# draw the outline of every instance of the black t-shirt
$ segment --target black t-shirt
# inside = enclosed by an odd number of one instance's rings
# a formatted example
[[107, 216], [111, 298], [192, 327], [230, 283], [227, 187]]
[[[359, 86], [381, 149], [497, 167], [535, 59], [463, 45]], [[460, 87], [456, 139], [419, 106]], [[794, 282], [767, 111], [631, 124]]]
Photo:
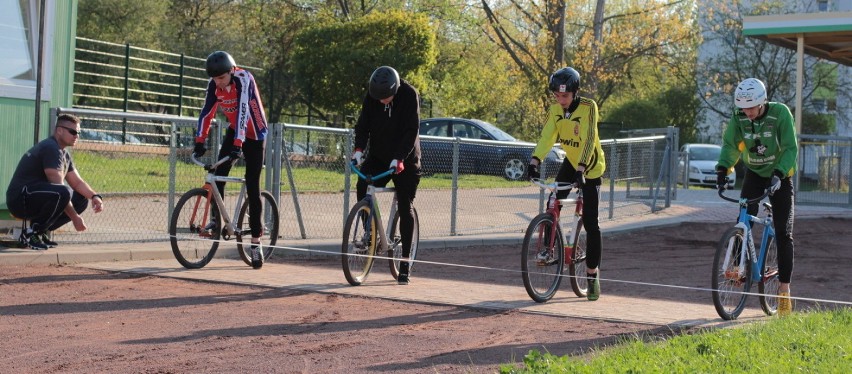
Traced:
[[17, 197], [24, 187], [32, 184], [48, 182], [46, 174], [44, 172], [45, 169], [58, 169], [63, 176], [70, 172], [75, 170], [71, 155], [67, 150], [59, 148], [59, 145], [54, 137], [50, 137], [35, 145], [23, 155], [14, 173], [7, 191], [7, 200]]

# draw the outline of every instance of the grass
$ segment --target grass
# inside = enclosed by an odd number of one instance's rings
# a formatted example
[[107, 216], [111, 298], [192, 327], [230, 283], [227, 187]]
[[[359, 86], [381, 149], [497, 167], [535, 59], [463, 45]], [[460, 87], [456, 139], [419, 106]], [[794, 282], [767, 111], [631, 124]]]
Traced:
[[637, 337], [627, 339], [614, 347], [598, 350], [583, 357], [559, 356], [532, 350], [524, 359], [523, 366], [507, 364], [500, 368], [501, 373], [738, 373], [779, 372], [852, 373], [852, 308], [806, 313], [796, 313], [786, 318], [773, 318], [743, 326], [678, 336], [662, 341], [647, 342]]
[[[170, 167], [168, 157], [163, 155], [156, 155], [92, 152], [75, 152], [74, 157], [75, 165], [82, 177], [99, 193], [160, 193], [168, 191]], [[293, 176], [300, 192], [317, 192], [334, 193], [343, 191], [344, 179], [342, 172], [309, 167], [293, 169]], [[464, 175], [459, 177], [458, 186], [463, 189], [524, 187], [530, 184], [526, 181], [509, 181], [501, 177], [480, 175]], [[182, 162], [176, 164], [176, 190], [182, 192], [202, 184], [204, 173], [199, 167]], [[435, 174], [422, 177], [419, 189], [450, 189], [452, 185], [452, 174]], [[290, 185], [287, 179], [286, 171], [282, 170], [282, 191], [289, 191]], [[236, 165], [230, 173], [233, 177], [244, 175], [244, 168]], [[229, 184], [228, 191], [237, 191], [239, 185]], [[353, 188], [357, 177], [352, 175]], [[263, 175], [260, 180], [265, 180]]]

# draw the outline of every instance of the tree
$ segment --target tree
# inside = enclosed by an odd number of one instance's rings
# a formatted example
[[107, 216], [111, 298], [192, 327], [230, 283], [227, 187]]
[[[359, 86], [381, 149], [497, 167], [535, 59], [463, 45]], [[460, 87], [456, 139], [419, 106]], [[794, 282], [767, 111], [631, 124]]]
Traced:
[[385, 13], [375, 12], [350, 22], [332, 21], [305, 29], [296, 36], [292, 60], [296, 84], [305, 103], [324, 110], [348, 113], [357, 111], [366, 93], [366, 83], [373, 70], [378, 66], [387, 65], [394, 67], [403, 78], [411, 82], [417, 87], [425, 86], [426, 74], [435, 62], [435, 35], [425, 16], [401, 11], [392, 11]]
[[[704, 52], [697, 70], [699, 82], [699, 96], [702, 101], [702, 109], [706, 111], [718, 122], [724, 122], [731, 114], [734, 88], [745, 78], [753, 77], [762, 80], [766, 86], [768, 100], [789, 104], [792, 110], [799, 110], [791, 106], [795, 103], [796, 65], [797, 59], [795, 51], [742, 35], [742, 16], [776, 14], [792, 11], [785, 4], [775, 1], [762, 1], [754, 2], [710, 0], [701, 13], [704, 17], [701, 22], [704, 33]], [[828, 91], [849, 97], [852, 93], [849, 88], [839, 86], [837, 79], [837, 65], [806, 56], [804, 61], [803, 114], [814, 110], [811, 100], [819, 90]]]

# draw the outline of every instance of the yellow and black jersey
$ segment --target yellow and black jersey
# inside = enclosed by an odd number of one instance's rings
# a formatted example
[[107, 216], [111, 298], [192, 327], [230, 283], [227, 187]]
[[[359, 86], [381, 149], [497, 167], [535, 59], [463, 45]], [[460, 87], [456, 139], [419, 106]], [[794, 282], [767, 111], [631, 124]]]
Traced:
[[584, 97], [579, 97], [565, 110], [558, 104], [554, 104], [549, 107], [547, 121], [542, 131], [540, 139], [533, 153], [533, 157], [543, 160], [553, 145], [558, 142], [566, 153], [566, 157], [576, 169], [580, 163], [585, 164], [586, 168], [585, 174], [587, 178], [600, 178], [606, 169], [604, 153], [601, 146], [597, 128], [598, 118], [598, 109], [595, 101]]

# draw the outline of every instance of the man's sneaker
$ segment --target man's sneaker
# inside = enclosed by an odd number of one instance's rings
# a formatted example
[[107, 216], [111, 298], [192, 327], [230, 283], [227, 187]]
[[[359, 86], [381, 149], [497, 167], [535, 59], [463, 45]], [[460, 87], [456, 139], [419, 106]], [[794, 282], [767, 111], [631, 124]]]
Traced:
[[263, 254], [262, 245], [259, 243], [252, 243], [250, 247], [251, 257], [251, 265], [253, 269], [260, 269], [263, 264]]
[[588, 284], [587, 299], [590, 301], [594, 301], [598, 300], [600, 295], [599, 272], [594, 275], [587, 274]]
[[218, 224], [216, 220], [215, 219], [211, 219], [207, 225], [202, 229], [202, 231], [209, 232], [215, 230]]
[[792, 301], [790, 298], [790, 292], [780, 292], [778, 295], [778, 307], [777, 311], [779, 317], [789, 316], [792, 312]]
[[536, 261], [538, 266], [546, 266], [555, 264], [556, 262], [555, 255], [554, 257], [553, 252], [545, 248], [536, 255]]
[[40, 234], [36, 234], [40, 237], [41, 242], [48, 246], [48, 247], [53, 248], [58, 246], [58, 243], [50, 239], [47, 233], [42, 233]]
[[47, 250], [48, 246], [42, 242], [39, 237], [40, 235], [32, 231], [32, 229], [28, 229], [21, 232], [19, 239], [19, 243], [23, 248], [27, 247], [31, 248], [35, 250]]
[[399, 267], [399, 274], [397, 279], [399, 285], [408, 285], [409, 283], [409, 263], [406, 261], [401, 261]]

